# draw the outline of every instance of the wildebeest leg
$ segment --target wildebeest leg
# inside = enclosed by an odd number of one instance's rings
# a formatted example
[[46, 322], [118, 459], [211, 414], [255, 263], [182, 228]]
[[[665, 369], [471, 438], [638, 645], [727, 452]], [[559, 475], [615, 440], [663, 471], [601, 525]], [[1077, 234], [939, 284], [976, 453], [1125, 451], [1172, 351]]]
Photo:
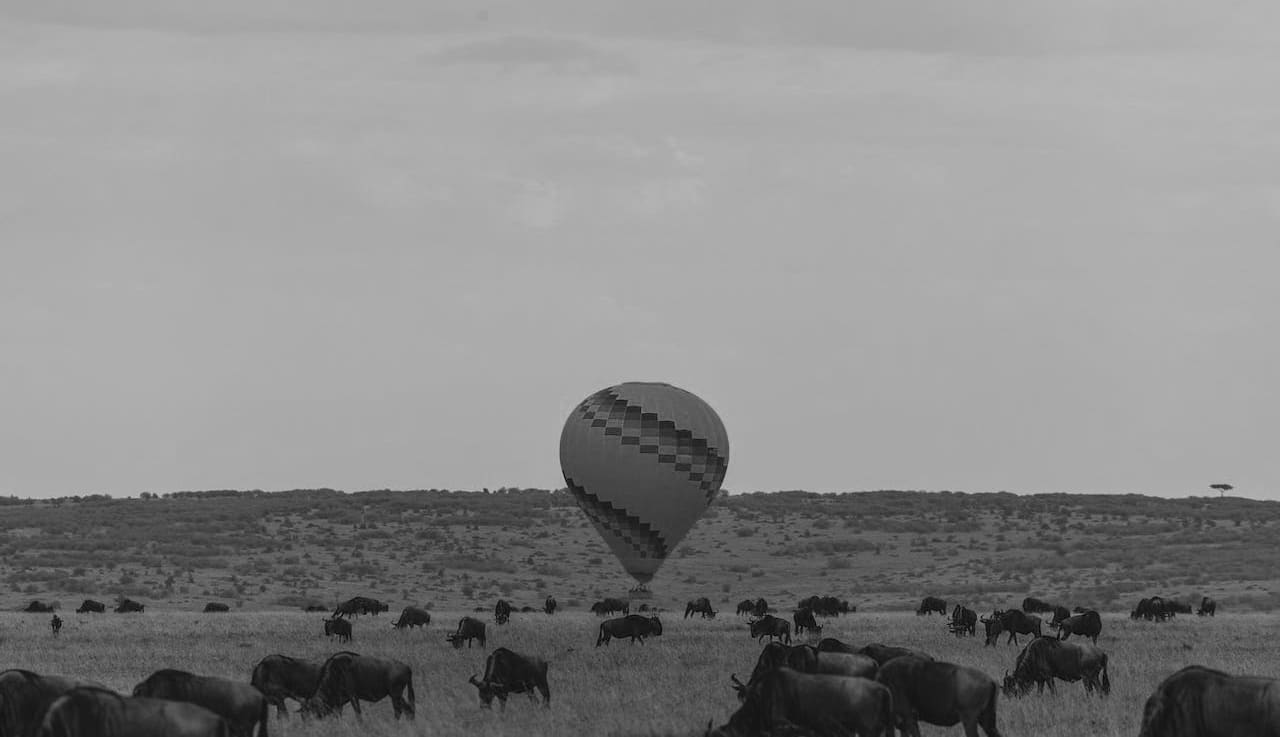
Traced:
[[1017, 633], [1013, 630], [1009, 630], [1009, 637], [1006, 641], [1006, 644], [1009, 644], [1011, 642], [1016, 645], [1018, 644], [1016, 637]]
[[915, 714], [909, 710], [902, 714], [902, 732], [908, 737], [921, 737], [919, 726]]

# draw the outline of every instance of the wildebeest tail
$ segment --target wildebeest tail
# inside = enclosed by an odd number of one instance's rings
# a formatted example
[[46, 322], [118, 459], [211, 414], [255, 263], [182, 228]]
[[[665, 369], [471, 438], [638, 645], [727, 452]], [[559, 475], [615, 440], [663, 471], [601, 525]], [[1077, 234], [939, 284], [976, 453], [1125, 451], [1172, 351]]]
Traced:
[[604, 640], [605, 630], [605, 624], [607, 623], [602, 622], [599, 628], [599, 632], [596, 644], [597, 648], [602, 644]]
[[1102, 656], [1102, 666], [1101, 689], [1104, 694], [1109, 694], [1111, 689], [1111, 684], [1108, 673], [1108, 659], [1105, 653]]
[[416, 699], [413, 684], [412, 672], [410, 672], [406, 685], [406, 700], [411, 706], [416, 705]]
[[881, 702], [879, 711], [880, 723], [882, 726], [882, 734], [892, 737], [894, 725], [895, 715], [891, 691], [886, 687], [881, 695]]

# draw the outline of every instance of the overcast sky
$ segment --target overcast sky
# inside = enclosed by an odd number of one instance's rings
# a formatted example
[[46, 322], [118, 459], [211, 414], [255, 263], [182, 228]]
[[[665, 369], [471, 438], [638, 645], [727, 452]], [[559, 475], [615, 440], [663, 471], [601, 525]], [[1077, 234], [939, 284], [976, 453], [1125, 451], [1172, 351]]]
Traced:
[[728, 0], [505, 0], [501, 2], [406, 0], [117, 0], [0, 0], [0, 494], [28, 496], [206, 489], [559, 487], [558, 432], [573, 404], [597, 389], [627, 380], [667, 381], [699, 394], [720, 413], [731, 437], [727, 489], [1053, 491], [1209, 494], [1209, 483], [1232, 482], [1242, 496], [1280, 498], [1280, 4], [1255, 2]]

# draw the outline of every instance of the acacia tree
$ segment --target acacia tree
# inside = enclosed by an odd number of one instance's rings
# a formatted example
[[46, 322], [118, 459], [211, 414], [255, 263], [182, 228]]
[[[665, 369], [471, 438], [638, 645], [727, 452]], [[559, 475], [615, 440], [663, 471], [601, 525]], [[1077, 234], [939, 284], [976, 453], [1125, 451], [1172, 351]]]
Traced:
[[1223, 483], [1217, 483], [1209, 486], [1209, 488], [1213, 489], [1218, 490], [1221, 498], [1223, 497], [1226, 491], [1230, 491], [1234, 488], [1231, 484]]

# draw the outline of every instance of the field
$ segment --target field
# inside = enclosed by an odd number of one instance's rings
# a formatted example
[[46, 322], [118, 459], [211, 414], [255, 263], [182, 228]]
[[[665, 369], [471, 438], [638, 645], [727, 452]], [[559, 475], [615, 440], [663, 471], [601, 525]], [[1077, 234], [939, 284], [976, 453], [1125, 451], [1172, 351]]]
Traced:
[[[274, 735], [572, 735], [701, 735], [709, 720], [721, 725], [737, 705], [729, 680], [731, 672], [745, 679], [761, 647], [747, 635], [745, 620], [723, 612], [715, 620], [683, 619], [671, 612], [663, 615], [665, 633], [642, 646], [623, 642], [595, 648], [598, 619], [586, 612], [515, 614], [507, 626], [494, 625], [491, 614], [479, 615], [489, 623], [488, 647], [454, 650], [444, 638], [463, 611], [436, 611], [427, 630], [395, 631], [387, 614], [356, 618], [353, 642], [343, 648], [321, 635], [322, 614], [263, 612], [205, 615], [185, 612], [79, 615], [63, 611], [64, 631], [55, 638], [48, 629], [48, 615], [6, 613], [0, 619], [5, 666], [92, 679], [126, 692], [157, 668], [172, 667], [247, 681], [255, 661], [273, 652], [319, 660], [340, 648], [401, 659], [413, 667], [418, 716], [412, 726], [392, 720], [389, 701], [368, 705], [362, 724], [351, 714], [322, 723], [301, 721], [295, 714], [269, 725]], [[1215, 618], [1180, 617], [1169, 623], [1134, 622], [1121, 612], [1104, 613], [1100, 644], [1108, 653], [1113, 692], [1108, 698], [1087, 698], [1080, 684], [1060, 684], [1057, 694], [1000, 700], [998, 723], [1003, 734], [1054, 737], [1058, 735], [1137, 735], [1143, 702], [1161, 679], [1186, 664], [1198, 663], [1234, 672], [1280, 677], [1280, 662], [1274, 656], [1274, 615], [1229, 613]], [[823, 634], [859, 645], [875, 641], [918, 648], [945, 660], [976, 666], [999, 680], [1021, 649], [1007, 644], [985, 648], [980, 638], [958, 639], [946, 633], [941, 618], [899, 613], [857, 613], [826, 621]], [[485, 653], [500, 645], [549, 660], [552, 707], [546, 711], [516, 695], [504, 712], [482, 710], [468, 676], [482, 672]], [[925, 735], [960, 734], [960, 729], [923, 726]]]

